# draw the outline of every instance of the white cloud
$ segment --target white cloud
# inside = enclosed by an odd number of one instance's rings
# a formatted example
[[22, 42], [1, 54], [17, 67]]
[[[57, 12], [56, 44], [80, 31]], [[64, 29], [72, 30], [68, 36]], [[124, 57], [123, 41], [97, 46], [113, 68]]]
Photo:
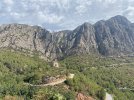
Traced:
[[133, 21], [134, 21], [134, 0], [1, 0], [0, 3], [0, 23], [22, 23], [31, 24], [35, 25], [35, 24], [43, 26], [53, 30], [60, 29], [68, 29], [73, 27], [73, 28], [80, 24], [84, 23], [85, 21], [94, 22], [95, 22], [101, 19], [106, 19], [113, 16], [120, 14], [121, 14], [127, 17]]
[[4, 0], [3, 2], [7, 5], [12, 5], [14, 3], [13, 0]]
[[77, 14], [81, 15], [86, 12], [88, 11], [88, 9], [92, 3], [92, 1], [88, 0], [76, 0], [77, 5], [78, 4], [75, 9]]
[[114, 3], [118, 0], [95, 0], [101, 2], [109, 4], [108, 3], [112, 4], [110, 3]]
[[74, 9], [76, 9], [76, 13], [81, 15], [87, 11], [86, 7], [82, 5], [78, 6]]
[[125, 10], [128, 11], [134, 11], [134, 7], [130, 6]]
[[[40, 21], [40, 22], [44, 21], [50, 24], [52, 24], [59, 23], [63, 18], [63, 16], [59, 16], [54, 14], [49, 14], [41, 12], [39, 12], [38, 11], [37, 16]], [[42, 24], [43, 24], [43, 23], [42, 22]]]
[[128, 18], [134, 21], [134, 7], [132, 6], [128, 6], [128, 7], [125, 11], [124, 9], [123, 15], [128, 16]]
[[128, 0], [128, 2], [131, 2], [129, 3], [134, 2], [134, 0]]

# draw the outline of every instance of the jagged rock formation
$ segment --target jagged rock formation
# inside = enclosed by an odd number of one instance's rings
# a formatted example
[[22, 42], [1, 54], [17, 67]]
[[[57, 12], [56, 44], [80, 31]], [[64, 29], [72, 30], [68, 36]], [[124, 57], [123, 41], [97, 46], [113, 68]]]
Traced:
[[124, 17], [122, 16], [116, 16], [106, 21], [101, 21], [97, 22], [94, 26], [95, 26], [95, 30], [96, 30], [95, 34], [98, 46], [98, 49], [101, 54], [106, 55], [117, 55], [130, 53], [134, 51], [134, 28], [133, 24]]
[[38, 52], [41, 57], [46, 59], [53, 60], [64, 57], [69, 55], [78, 54], [99, 54], [107, 56], [122, 55], [124, 55], [129, 54], [134, 52], [134, 23], [131, 23], [127, 18], [118, 15], [118, 16], [113, 17], [108, 20], [104, 21], [104, 20], [98, 22], [93, 25], [89, 23], [85, 23], [82, 25], [71, 31], [69, 30], [62, 31], [58, 32], [54, 32], [52, 33], [38, 26], [30, 26], [22, 24], [15, 24], [1, 25], [0, 28], [0, 48], [11, 48], [15, 50], [20, 50], [20, 51], [32, 53], [33, 52]]
[[97, 46], [95, 36], [94, 32], [95, 33], [94, 27], [90, 24], [88, 23], [84, 23], [84, 24], [76, 28], [75, 30], [71, 31], [65, 35], [62, 41], [62, 44], [60, 44], [60, 48], [64, 54], [68, 55], [73, 54], [79, 53], [84, 54], [86, 53], [97, 52]]

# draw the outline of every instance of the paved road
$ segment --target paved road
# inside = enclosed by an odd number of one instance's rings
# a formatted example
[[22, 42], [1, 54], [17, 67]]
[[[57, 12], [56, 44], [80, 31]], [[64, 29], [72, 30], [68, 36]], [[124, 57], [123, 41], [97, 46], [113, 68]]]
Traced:
[[106, 92], [106, 96], [105, 100], [113, 100], [113, 99], [112, 95]]

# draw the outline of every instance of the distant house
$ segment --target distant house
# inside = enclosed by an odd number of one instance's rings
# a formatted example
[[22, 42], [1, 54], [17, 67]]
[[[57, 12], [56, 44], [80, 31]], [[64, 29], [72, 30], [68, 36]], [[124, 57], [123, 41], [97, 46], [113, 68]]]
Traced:
[[59, 64], [57, 60], [53, 61], [53, 67], [57, 67], [58, 69], [59, 65]]

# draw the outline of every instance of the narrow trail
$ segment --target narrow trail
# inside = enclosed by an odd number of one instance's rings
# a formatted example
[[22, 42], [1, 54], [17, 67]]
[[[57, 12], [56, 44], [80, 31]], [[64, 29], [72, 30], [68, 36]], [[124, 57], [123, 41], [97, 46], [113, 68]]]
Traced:
[[36, 87], [41, 87], [52, 86], [63, 83], [63, 82], [67, 80], [65, 79], [67, 78], [63, 79], [53, 82], [46, 84], [34, 85], [35, 84], [25, 83], [23, 84], [31, 86]]
[[[134, 64], [134, 63], [118, 63], [120, 64], [115, 63], [117, 64], [112, 64], [100, 66], [98, 67], [107, 67], [105, 66], [114, 67], [121, 65], [123, 65]], [[86, 70], [91, 68], [92, 67], [87, 67]]]
[[125, 90], [134, 91], [134, 89], [125, 87], [121, 87], [117, 89], [121, 90]]
[[118, 63], [120, 64], [116, 64], [106, 65], [109, 66], [114, 66], [123, 65], [134, 64], [134, 63]]

